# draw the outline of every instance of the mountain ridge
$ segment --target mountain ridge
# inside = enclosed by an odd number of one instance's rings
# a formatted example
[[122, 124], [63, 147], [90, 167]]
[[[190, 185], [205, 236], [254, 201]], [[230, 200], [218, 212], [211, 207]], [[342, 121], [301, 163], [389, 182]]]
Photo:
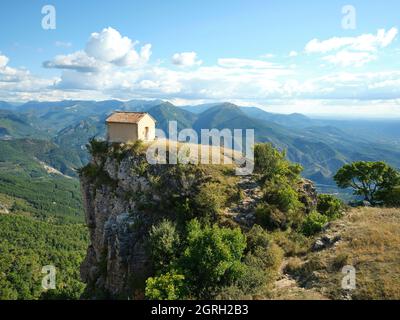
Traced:
[[[287, 150], [287, 156], [292, 161], [300, 163], [305, 167], [304, 175], [320, 184], [334, 185], [332, 178], [333, 174], [345, 163], [357, 160], [385, 160], [396, 167], [400, 167], [400, 145], [380, 143], [376, 142], [376, 137], [357, 136], [356, 132], [348, 130], [346, 126], [336, 126], [334, 122], [326, 122], [319, 120], [314, 120], [300, 114], [287, 115], [270, 113], [255, 107], [240, 107], [231, 103], [219, 103], [203, 105], [204, 112], [194, 113], [161, 100], [140, 100], [122, 101], [116, 100], [96, 101], [67, 100], [58, 102], [29, 102], [21, 105], [14, 110], [8, 110], [0, 112], [0, 128], [2, 116], [6, 112], [17, 117], [25, 117], [31, 120], [33, 129], [31, 134], [35, 136], [41, 132], [46, 133], [40, 138], [44, 139], [48, 136], [58, 146], [66, 149], [80, 158], [82, 163], [86, 163], [88, 159], [87, 152], [85, 147], [86, 141], [92, 137], [105, 137], [105, 129], [104, 120], [107, 115], [116, 110], [148, 112], [157, 120], [157, 126], [167, 132], [168, 128], [168, 121], [174, 120], [178, 122], [178, 131], [187, 128], [194, 128], [199, 134], [201, 129], [255, 129], [256, 142], [271, 142], [281, 150]], [[0, 134], [7, 137], [9, 129], [3, 125], [4, 130]], [[17, 132], [13, 137], [22, 138], [28, 136]], [[393, 140], [397, 131], [393, 130], [388, 135]], [[23, 131], [22, 126], [19, 130]]]

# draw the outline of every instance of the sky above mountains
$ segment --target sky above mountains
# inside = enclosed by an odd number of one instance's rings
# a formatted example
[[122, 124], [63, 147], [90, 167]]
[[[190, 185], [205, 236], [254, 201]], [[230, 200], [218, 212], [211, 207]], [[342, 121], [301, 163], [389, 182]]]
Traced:
[[[351, 5], [338, 1], [238, 1], [187, 1], [179, 0], [121, 1], [44, 1], [2, 0], [0, 6], [0, 100], [13, 101], [79, 99], [166, 99], [176, 104], [194, 104], [221, 101], [228, 101], [243, 105], [261, 106], [270, 111], [284, 113], [297, 112], [316, 115], [336, 115], [356, 117], [400, 117], [400, 47], [398, 31], [400, 6], [399, 0], [377, 1], [351, 1]], [[44, 5], [52, 5], [55, 11], [43, 10]], [[45, 29], [50, 25], [56, 29]]]

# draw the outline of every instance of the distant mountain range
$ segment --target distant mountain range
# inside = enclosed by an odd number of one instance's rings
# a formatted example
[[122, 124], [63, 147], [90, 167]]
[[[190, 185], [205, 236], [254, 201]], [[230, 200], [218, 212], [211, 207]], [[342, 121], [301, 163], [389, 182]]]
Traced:
[[[177, 121], [179, 130], [185, 128], [194, 128], [198, 133], [202, 129], [255, 129], [257, 142], [270, 142], [281, 149], [285, 149], [290, 160], [300, 163], [304, 166], [304, 175], [320, 184], [333, 185], [332, 176], [345, 163], [358, 160], [384, 160], [396, 167], [400, 167], [400, 123], [357, 121], [314, 120], [301, 114], [280, 114], [270, 113], [256, 107], [240, 107], [230, 103], [219, 103], [194, 106], [177, 107], [170, 103], [159, 100], [148, 101], [136, 100], [125, 102], [114, 100], [98, 102], [92, 101], [29, 102], [18, 106], [0, 102], [0, 140], [19, 140], [32, 141], [45, 140], [55, 148], [49, 160], [51, 165], [65, 174], [73, 175], [75, 169], [88, 161], [85, 145], [92, 136], [105, 137], [104, 119], [115, 110], [149, 112], [157, 121], [157, 126], [166, 131], [170, 120]], [[12, 143], [7, 147], [12, 148]], [[20, 142], [16, 146], [20, 147]]]

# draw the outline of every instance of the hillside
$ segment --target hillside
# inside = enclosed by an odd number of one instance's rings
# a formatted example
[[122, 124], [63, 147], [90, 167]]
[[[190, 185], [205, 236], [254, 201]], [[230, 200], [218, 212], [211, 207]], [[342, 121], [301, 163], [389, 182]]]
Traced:
[[[342, 299], [391, 300], [400, 298], [400, 280], [398, 276], [400, 269], [400, 209], [370, 208], [359, 208], [350, 210], [344, 217], [330, 224], [329, 228], [322, 234], [317, 236], [314, 243], [320, 239], [331, 239], [332, 244], [317, 250], [311, 250], [305, 255], [293, 257], [286, 261], [285, 273], [297, 282], [295, 289], [289, 287], [278, 290], [279, 298], [298, 298], [300, 294], [312, 289], [331, 299]], [[340, 285], [343, 278], [342, 269], [346, 264], [354, 267], [356, 271], [356, 290], [343, 290]]]
[[287, 115], [281, 114], [271, 113], [264, 111], [259, 108], [255, 107], [241, 107], [241, 110], [247, 115], [252, 118], [258, 119], [260, 120], [274, 122], [281, 125], [293, 128], [305, 128], [313, 125], [314, 121], [311, 119], [301, 114], [295, 113]]
[[[23, 215], [14, 213], [8, 215], [0, 213], [0, 300], [73, 299], [79, 299], [85, 285], [80, 281], [79, 272], [79, 266], [83, 259], [88, 241], [87, 229], [81, 224], [59, 224], [52, 222], [47, 222]], [[42, 266], [51, 265], [56, 266], [57, 288], [45, 294], [41, 286], [42, 277]]]
[[15, 138], [27, 138], [25, 137], [34, 138], [48, 138], [47, 134], [39, 129], [37, 124], [38, 120], [35, 117], [17, 113], [7, 110], [0, 110], [0, 140], [9, 140]]
[[4, 141], [0, 141], [0, 148], [2, 151], [0, 154], [0, 194], [23, 200], [21, 203], [17, 201], [9, 206], [8, 210], [18, 212], [22, 211], [44, 219], [51, 217], [63, 220], [82, 221], [82, 209], [79, 184], [77, 180], [73, 178], [65, 176], [55, 168], [63, 169], [66, 162], [70, 155], [61, 151], [52, 143], [39, 140], [21, 139], [20, 140]]

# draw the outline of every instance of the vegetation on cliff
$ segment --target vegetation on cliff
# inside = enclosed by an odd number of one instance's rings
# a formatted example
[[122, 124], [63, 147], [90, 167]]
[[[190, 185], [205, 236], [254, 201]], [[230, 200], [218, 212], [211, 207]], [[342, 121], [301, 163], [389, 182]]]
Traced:
[[[88, 283], [87, 294], [96, 296], [98, 292], [95, 283], [104, 283], [103, 295], [116, 297], [112, 292], [118, 292], [117, 297], [139, 297], [143, 295], [150, 299], [194, 299], [271, 297], [271, 289], [276, 278], [284, 256], [308, 250], [308, 237], [320, 232], [325, 223], [340, 216], [342, 209], [341, 202], [326, 195], [318, 201], [315, 191], [306, 190], [311, 186], [300, 175], [302, 167], [286, 160], [285, 154], [276, 150], [269, 144], [255, 145], [256, 183], [261, 187], [261, 196], [257, 210], [257, 224], [245, 225], [224, 216], [224, 209], [233, 203], [241, 203], [243, 195], [239, 186], [240, 178], [234, 175], [234, 167], [226, 165], [168, 165], [147, 165], [143, 144], [139, 143], [132, 145], [110, 144], [93, 140], [89, 148], [93, 156], [92, 162], [80, 171], [88, 204], [87, 215], [100, 220], [91, 230], [92, 235], [100, 233], [96, 229], [101, 223], [106, 226], [114, 220], [113, 216], [123, 212], [107, 213], [104, 217], [104, 202], [93, 203], [95, 194], [108, 190], [104, 197], [114, 198], [112, 207], [128, 208], [127, 214], [134, 221], [129, 234], [117, 236], [127, 239], [132, 236], [136, 242], [135, 248], [127, 246], [125, 251], [134, 250], [121, 260], [129, 261], [129, 257], [138, 254], [138, 246], [145, 248], [144, 262], [148, 267], [146, 275], [131, 275], [136, 279], [130, 284], [123, 281], [116, 286], [109, 283], [108, 276], [117, 272], [106, 268], [116, 263], [109, 261], [100, 268], [101, 259], [97, 257], [89, 263], [97, 264], [99, 272]], [[99, 246], [92, 255], [100, 255], [105, 249]], [[108, 242], [107, 250], [115, 246], [114, 242]], [[115, 236], [107, 236], [107, 242]], [[318, 204], [321, 212], [317, 213]]]

